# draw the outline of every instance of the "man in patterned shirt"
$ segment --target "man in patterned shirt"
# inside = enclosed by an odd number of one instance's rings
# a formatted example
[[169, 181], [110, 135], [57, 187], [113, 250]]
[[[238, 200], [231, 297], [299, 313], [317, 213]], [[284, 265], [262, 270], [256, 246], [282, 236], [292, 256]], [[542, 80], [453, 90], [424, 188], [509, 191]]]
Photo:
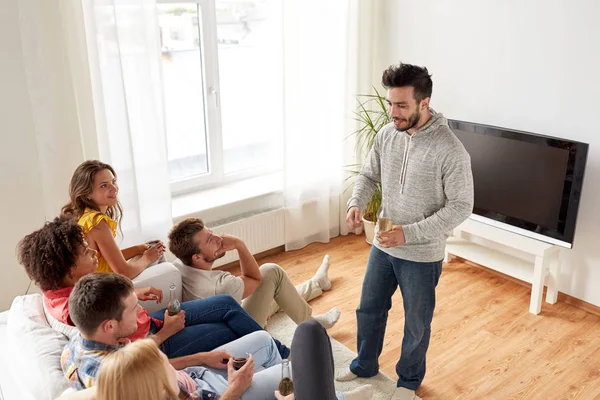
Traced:
[[[69, 298], [69, 310], [71, 318], [80, 332], [66, 345], [61, 358], [61, 366], [66, 377], [80, 390], [94, 386], [101, 364], [106, 356], [116, 351], [129, 340], [124, 339], [137, 329], [137, 311], [139, 307], [132, 283], [129, 279], [117, 274], [90, 274], [79, 280]], [[281, 358], [277, 347], [271, 336], [264, 331], [256, 331], [210, 352], [198, 353], [169, 360], [178, 372], [178, 380], [183, 398], [218, 398], [222, 400], [239, 399], [243, 393], [245, 398], [264, 398], [272, 396], [279, 383], [281, 370]], [[227, 361], [232, 358], [232, 353], [241, 358], [251, 353], [247, 367], [227, 374], [222, 371], [227, 369]], [[254, 374], [253, 367], [254, 363], [265, 369]], [[214, 334], [219, 334], [217, 329]]]

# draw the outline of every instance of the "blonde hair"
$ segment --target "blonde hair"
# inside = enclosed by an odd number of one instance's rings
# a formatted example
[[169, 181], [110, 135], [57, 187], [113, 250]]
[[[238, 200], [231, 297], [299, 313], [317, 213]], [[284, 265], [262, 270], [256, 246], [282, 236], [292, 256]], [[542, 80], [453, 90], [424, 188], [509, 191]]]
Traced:
[[148, 400], [177, 399], [178, 395], [169, 387], [169, 379], [164, 367], [163, 357], [155, 342], [151, 339], [143, 339], [131, 343], [108, 356], [103, 362], [98, 375], [97, 388], [97, 400], [114, 400], [118, 399], [137, 400]]

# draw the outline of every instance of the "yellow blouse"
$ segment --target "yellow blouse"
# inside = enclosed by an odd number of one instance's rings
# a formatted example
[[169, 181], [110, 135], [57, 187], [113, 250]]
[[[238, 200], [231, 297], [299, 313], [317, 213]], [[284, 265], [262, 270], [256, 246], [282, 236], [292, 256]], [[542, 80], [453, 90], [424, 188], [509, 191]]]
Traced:
[[[102, 221], [106, 221], [111, 229], [114, 238], [116, 235], [116, 231], [117, 223], [112, 219], [108, 216], [98, 211], [87, 208], [84, 213], [77, 222], [83, 229], [85, 235], [90, 231]], [[110, 266], [107, 261], [103, 258], [100, 252], [98, 250], [98, 267], [96, 272], [105, 273], [109, 273], [113, 272]]]

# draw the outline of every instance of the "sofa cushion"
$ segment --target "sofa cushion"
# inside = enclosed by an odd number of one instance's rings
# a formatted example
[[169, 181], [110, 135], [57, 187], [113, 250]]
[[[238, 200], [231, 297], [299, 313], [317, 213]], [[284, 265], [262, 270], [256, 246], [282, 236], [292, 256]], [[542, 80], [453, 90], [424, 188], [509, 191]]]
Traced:
[[40, 294], [33, 294], [15, 298], [8, 313], [7, 326], [7, 344], [11, 362], [11, 371], [16, 384], [23, 390], [23, 398], [30, 398], [38, 400], [54, 399], [63, 393], [70, 385], [62, 373], [60, 362], [60, 358], [63, 348], [68, 341], [67, 337], [50, 326], [47, 320], [43, 309], [42, 298]]

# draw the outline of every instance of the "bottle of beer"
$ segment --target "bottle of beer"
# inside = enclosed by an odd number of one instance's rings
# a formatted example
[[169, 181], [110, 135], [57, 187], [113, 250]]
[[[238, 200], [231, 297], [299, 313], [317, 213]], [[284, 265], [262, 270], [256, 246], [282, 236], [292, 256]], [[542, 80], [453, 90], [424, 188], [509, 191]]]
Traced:
[[176, 288], [175, 284], [171, 283], [170, 287], [170, 291], [168, 307], [167, 306], [168, 314], [171, 316], [178, 315], [181, 310], [181, 306], [179, 301], [177, 298], [175, 290]]
[[282, 396], [286, 396], [292, 394], [294, 391], [294, 387], [290, 372], [289, 360], [285, 358], [282, 362], [282, 377], [278, 389]]

